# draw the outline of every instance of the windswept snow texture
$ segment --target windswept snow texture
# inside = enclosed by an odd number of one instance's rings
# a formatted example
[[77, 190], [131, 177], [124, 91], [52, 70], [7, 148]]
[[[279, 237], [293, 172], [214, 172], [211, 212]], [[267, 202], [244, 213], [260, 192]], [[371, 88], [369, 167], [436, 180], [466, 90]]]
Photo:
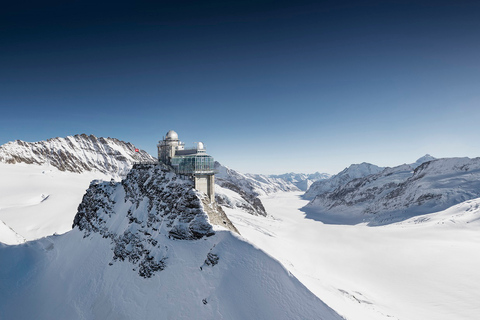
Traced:
[[301, 191], [307, 191], [314, 182], [321, 180], [329, 179], [332, 175], [325, 173], [321, 173], [317, 172], [312, 174], [296, 173], [290, 172], [292, 173], [288, 173], [279, 175], [269, 175], [270, 178], [275, 178], [284, 180], [293, 184]]
[[265, 216], [266, 214], [265, 210], [259, 196], [273, 193], [281, 191], [298, 191], [299, 189], [293, 184], [282, 179], [269, 177], [263, 175], [243, 174], [234, 170], [224, 166], [215, 161], [215, 169], [217, 172], [215, 176], [216, 184], [216, 200], [220, 205], [232, 208], [239, 208], [251, 214]]
[[380, 225], [404, 220], [417, 215], [440, 211], [464, 201], [480, 197], [480, 158], [446, 158], [425, 162], [414, 170], [408, 165], [404, 165], [393, 168], [386, 168], [382, 172], [353, 180], [329, 193], [321, 194], [311, 201], [305, 209], [308, 217], [316, 219], [329, 223], [353, 223], [368, 222], [372, 225]]
[[150, 162], [156, 160], [142, 149], [136, 152], [133, 144], [112, 138], [98, 138], [92, 135], [81, 134], [62, 138], [53, 138], [46, 141], [32, 142], [26, 142], [18, 140], [0, 146], [0, 162], [10, 164], [21, 163], [42, 165], [47, 164], [62, 171], [67, 171], [79, 173], [87, 171], [98, 171], [104, 174], [112, 175], [115, 178], [120, 178], [126, 175], [134, 162]]
[[203, 209], [200, 196], [192, 187], [191, 183], [180, 179], [173, 173], [159, 166], [136, 166], [122, 183], [110, 182], [93, 183], [86, 194], [75, 219], [75, 229], [63, 235], [50, 237], [15, 246], [0, 246], [0, 319], [240, 319], [324, 319], [341, 320], [339, 316], [308, 290], [275, 260], [225, 229], [213, 228], [208, 222], [207, 214]]
[[360, 164], [353, 164], [339, 173], [333, 176], [328, 179], [322, 180], [316, 182], [311, 185], [304, 195], [304, 198], [309, 200], [314, 198], [318, 195], [330, 192], [352, 180], [357, 178], [361, 178], [369, 175], [377, 173], [384, 169], [375, 165], [364, 162]]

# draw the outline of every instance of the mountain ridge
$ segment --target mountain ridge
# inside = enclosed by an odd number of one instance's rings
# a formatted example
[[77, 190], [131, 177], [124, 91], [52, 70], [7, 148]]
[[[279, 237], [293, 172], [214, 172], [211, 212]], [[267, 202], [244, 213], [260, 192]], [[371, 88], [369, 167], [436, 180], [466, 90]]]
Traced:
[[427, 161], [415, 168], [406, 164], [391, 168], [386, 168], [380, 172], [360, 178], [354, 179], [330, 192], [317, 195], [305, 208], [319, 212], [318, 218], [331, 221], [346, 219], [351, 223], [367, 222], [371, 225], [387, 224], [407, 219], [414, 216], [444, 210], [461, 202], [480, 197], [480, 158], [444, 158]]
[[137, 148], [129, 142], [125, 142], [114, 138], [106, 138], [83, 134], [77, 134], [63, 138], [58, 137], [36, 142], [26, 142], [19, 140], [13, 141], [0, 146], [0, 162], [10, 164], [21, 163], [42, 165], [47, 164], [62, 171], [68, 171], [78, 173], [89, 171], [98, 171], [105, 174], [109, 174], [117, 178], [124, 177], [128, 172], [134, 162], [150, 162], [156, 160], [146, 152]]

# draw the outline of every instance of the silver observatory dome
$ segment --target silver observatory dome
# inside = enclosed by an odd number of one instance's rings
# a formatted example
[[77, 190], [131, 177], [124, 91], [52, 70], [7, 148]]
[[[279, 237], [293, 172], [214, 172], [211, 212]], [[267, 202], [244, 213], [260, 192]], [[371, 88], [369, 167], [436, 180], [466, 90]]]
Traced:
[[171, 130], [169, 130], [166, 135], [165, 140], [178, 140], [178, 135], [175, 131]]

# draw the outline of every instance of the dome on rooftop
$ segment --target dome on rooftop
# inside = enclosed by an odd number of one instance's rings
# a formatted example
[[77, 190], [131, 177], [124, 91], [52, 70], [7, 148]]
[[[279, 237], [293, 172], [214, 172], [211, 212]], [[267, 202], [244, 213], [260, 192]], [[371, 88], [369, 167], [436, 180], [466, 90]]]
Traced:
[[178, 140], [178, 135], [175, 131], [171, 130], [169, 131], [168, 131], [166, 135], [165, 140]]

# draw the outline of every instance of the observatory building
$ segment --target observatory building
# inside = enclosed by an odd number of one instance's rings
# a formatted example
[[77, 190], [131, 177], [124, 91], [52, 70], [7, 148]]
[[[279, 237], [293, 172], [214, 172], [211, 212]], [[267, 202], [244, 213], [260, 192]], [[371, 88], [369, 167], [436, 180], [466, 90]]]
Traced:
[[208, 155], [202, 142], [198, 142], [196, 148], [185, 149], [185, 144], [179, 140], [178, 135], [175, 131], [170, 130], [163, 139], [158, 143], [158, 160], [161, 162], [174, 168], [175, 172], [181, 175], [190, 177], [195, 182], [195, 189], [206, 194], [212, 203], [215, 199], [214, 188], [214, 161], [213, 157]]

